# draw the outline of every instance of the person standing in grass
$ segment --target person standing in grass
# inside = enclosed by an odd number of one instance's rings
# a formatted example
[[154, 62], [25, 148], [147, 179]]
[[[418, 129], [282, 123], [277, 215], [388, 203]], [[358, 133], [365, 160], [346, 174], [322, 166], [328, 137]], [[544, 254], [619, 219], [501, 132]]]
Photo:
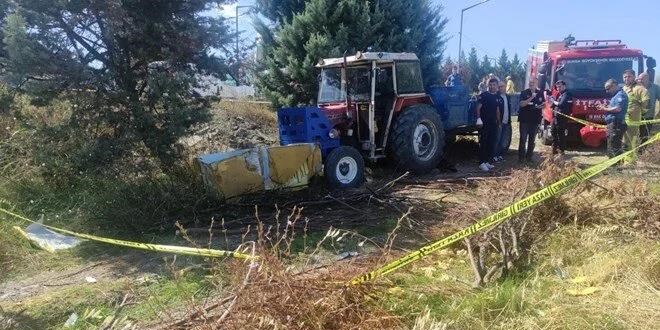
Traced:
[[529, 88], [521, 92], [520, 97], [520, 110], [518, 115], [519, 125], [519, 139], [518, 160], [520, 163], [531, 162], [535, 146], [535, 141], [536, 133], [541, 122], [542, 116], [542, 108], [545, 101], [543, 94], [537, 87], [537, 79], [531, 78], [529, 82]]
[[511, 103], [510, 96], [506, 92], [506, 84], [503, 82], [499, 82], [499, 94], [502, 99], [503, 104], [502, 108], [500, 120], [501, 124], [497, 131], [497, 135], [494, 153], [493, 161], [499, 162], [503, 161], [503, 155], [507, 152], [510, 141], [507, 141], [509, 134], [508, 134], [511, 129]]
[[607, 152], [609, 159], [619, 155], [623, 152], [622, 143], [622, 139], [627, 129], [626, 120], [626, 116], [628, 109], [628, 96], [623, 90], [619, 88], [615, 79], [609, 79], [605, 84], [605, 89], [609, 95], [613, 95], [608, 106], [601, 105], [598, 109], [607, 112], [605, 119], [607, 126]]
[[[660, 86], [656, 84], [651, 82], [649, 78], [649, 74], [645, 72], [639, 75], [637, 82], [646, 88], [649, 96], [649, 100], [647, 108], [642, 117], [643, 120], [652, 120], [659, 116], [660, 114], [656, 114], [656, 105], [659, 100], [660, 102]], [[640, 134], [641, 144], [648, 140], [653, 129], [653, 124], [647, 124], [640, 126]]]
[[488, 91], [484, 92], [479, 95], [476, 109], [477, 119], [477, 126], [481, 126], [479, 142], [480, 146], [479, 156], [480, 162], [479, 168], [486, 173], [495, 167], [490, 162], [493, 160], [493, 154], [497, 137], [497, 131], [501, 124], [501, 112], [503, 108], [503, 100], [498, 93], [498, 80], [492, 77], [488, 82]]
[[[640, 130], [638, 122], [641, 121], [642, 113], [648, 109], [649, 95], [645, 87], [636, 83], [636, 75], [634, 70], [625, 70], [623, 74], [624, 85], [623, 90], [628, 95], [628, 102], [627, 121], [633, 123], [633, 125], [628, 124], [624, 137], [624, 144], [627, 148], [629, 150], [635, 149], [639, 144]], [[636, 158], [636, 152], [633, 152], [623, 161], [627, 163], [634, 161]]]

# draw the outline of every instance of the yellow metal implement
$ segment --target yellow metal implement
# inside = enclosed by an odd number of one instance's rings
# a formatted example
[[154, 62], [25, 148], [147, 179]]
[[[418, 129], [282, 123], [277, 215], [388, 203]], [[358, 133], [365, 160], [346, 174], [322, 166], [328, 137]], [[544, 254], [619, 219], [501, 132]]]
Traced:
[[307, 185], [311, 177], [321, 173], [322, 165], [320, 148], [315, 144], [305, 144], [268, 147], [264, 146], [248, 149], [206, 155], [198, 157], [202, 176], [205, 184], [225, 199], [229, 199], [246, 194], [267, 190], [294, 188]]

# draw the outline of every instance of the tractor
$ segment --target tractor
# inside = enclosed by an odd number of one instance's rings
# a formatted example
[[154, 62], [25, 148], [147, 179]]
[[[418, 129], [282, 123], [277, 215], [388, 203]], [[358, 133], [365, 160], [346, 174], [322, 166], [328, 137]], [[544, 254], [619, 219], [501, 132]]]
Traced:
[[324, 176], [331, 186], [342, 188], [359, 187], [364, 181], [365, 160], [372, 163], [382, 160], [393, 162], [398, 169], [411, 171], [417, 174], [427, 173], [438, 166], [442, 159], [444, 146], [460, 134], [474, 134], [478, 131], [476, 113], [468, 89], [462, 86], [454, 87], [434, 86], [425, 91], [418, 57], [411, 53], [358, 52], [354, 55], [321, 60], [316, 66], [320, 71], [317, 106], [310, 107], [282, 108], [278, 110], [278, 121], [281, 144], [314, 143], [320, 146], [323, 162]]

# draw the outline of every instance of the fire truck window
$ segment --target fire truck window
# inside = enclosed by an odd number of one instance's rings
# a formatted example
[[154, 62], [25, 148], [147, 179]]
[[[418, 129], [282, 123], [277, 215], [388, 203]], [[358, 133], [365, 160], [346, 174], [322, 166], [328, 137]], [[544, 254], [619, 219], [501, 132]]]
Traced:
[[572, 90], [578, 90], [601, 91], [605, 82], [609, 79], [613, 78], [620, 81], [624, 70], [633, 68], [633, 64], [634, 60], [629, 58], [614, 58], [606, 59], [587, 59], [567, 60], [560, 63], [556, 72], [557, 80], [562, 80], [566, 81], [568, 88]]
[[399, 94], [423, 93], [424, 91], [423, 82], [419, 62], [397, 62], [396, 66], [397, 80], [397, 89]]

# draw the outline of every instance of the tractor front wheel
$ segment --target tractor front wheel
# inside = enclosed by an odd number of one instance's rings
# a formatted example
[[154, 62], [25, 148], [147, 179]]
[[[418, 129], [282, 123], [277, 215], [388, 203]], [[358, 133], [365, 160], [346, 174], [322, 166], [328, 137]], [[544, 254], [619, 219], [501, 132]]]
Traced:
[[390, 151], [398, 166], [412, 171], [418, 174], [424, 174], [437, 167], [441, 159], [445, 142], [444, 130], [440, 116], [434, 108], [426, 104], [412, 106], [403, 110], [396, 119], [393, 127], [392, 138], [390, 146]]
[[340, 146], [329, 153], [324, 164], [324, 174], [329, 185], [335, 188], [353, 188], [361, 186], [364, 181], [364, 159], [358, 150], [349, 146]]

